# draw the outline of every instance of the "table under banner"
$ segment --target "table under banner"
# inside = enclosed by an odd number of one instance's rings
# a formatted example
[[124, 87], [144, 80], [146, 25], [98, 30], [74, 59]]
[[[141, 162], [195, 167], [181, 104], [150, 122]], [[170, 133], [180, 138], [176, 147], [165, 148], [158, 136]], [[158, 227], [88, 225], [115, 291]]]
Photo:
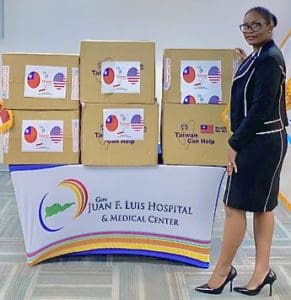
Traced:
[[34, 265], [48, 259], [62, 255], [113, 254], [130, 254], [157, 257], [181, 262], [203, 268], [209, 268], [211, 236], [215, 213], [225, 172], [225, 167], [179, 166], [161, 165], [149, 167], [86, 167], [82, 165], [64, 165], [60, 166], [48, 165], [10, 165], [9, 169], [15, 193], [24, 240], [28, 265]]

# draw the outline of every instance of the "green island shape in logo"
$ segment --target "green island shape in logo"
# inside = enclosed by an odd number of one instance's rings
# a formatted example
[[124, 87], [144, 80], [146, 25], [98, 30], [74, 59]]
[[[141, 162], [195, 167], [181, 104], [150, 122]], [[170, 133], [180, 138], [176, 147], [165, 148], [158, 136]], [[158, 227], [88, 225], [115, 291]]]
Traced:
[[56, 203], [51, 206], [46, 207], [45, 210], [46, 215], [45, 216], [46, 218], [57, 214], [63, 212], [69, 208], [76, 203], [74, 203], [74, 202], [72, 203], [66, 203], [63, 205]]

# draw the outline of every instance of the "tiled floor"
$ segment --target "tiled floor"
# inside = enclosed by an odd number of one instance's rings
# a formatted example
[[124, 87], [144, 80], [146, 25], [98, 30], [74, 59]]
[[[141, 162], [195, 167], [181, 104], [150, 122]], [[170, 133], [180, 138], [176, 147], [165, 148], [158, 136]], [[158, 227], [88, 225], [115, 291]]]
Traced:
[[[212, 270], [212, 266], [208, 269], [202, 269], [170, 261], [144, 257], [130, 256], [88, 256], [64, 258], [56, 258], [33, 267], [27, 266], [20, 223], [12, 185], [7, 169], [0, 165], [0, 300], [61, 299], [88, 299], [141, 300], [170, 300], [211, 299], [215, 298], [224, 299], [246, 299], [247, 297], [234, 292], [230, 294], [228, 285], [221, 296], [212, 296], [195, 293], [193, 288], [197, 285], [205, 282]], [[275, 212], [276, 222], [271, 264], [278, 276], [273, 288], [273, 298], [268, 296], [269, 290], [266, 286], [255, 299], [272, 299], [291, 300], [291, 213], [281, 203]], [[252, 270], [254, 262], [254, 247], [251, 230], [252, 214], [248, 215], [249, 230], [234, 262], [240, 276], [235, 281], [235, 285], [241, 285], [246, 282]], [[218, 255], [223, 227], [223, 220], [224, 216], [222, 204], [220, 202], [216, 215], [211, 250], [211, 262], [215, 263]]]

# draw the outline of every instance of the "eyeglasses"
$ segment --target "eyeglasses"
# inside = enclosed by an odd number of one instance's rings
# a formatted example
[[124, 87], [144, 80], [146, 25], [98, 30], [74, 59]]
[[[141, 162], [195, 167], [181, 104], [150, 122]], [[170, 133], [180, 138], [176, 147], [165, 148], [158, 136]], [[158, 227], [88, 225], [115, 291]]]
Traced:
[[261, 28], [262, 27], [262, 23], [256, 22], [250, 25], [246, 24], [243, 24], [239, 25], [240, 31], [244, 33], [248, 32], [249, 28], [250, 29], [254, 32], [258, 32]]

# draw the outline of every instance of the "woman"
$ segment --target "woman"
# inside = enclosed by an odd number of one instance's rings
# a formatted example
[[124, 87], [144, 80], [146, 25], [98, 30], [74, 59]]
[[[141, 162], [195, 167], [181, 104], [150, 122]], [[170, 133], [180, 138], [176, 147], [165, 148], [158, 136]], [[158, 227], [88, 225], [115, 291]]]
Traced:
[[244, 287], [235, 287], [234, 290], [240, 293], [248, 295], [257, 295], [265, 285], [270, 285], [270, 296], [272, 292], [272, 285], [276, 278], [276, 273], [269, 268], [270, 251], [274, 227], [273, 211], [277, 204], [281, 167], [287, 148], [287, 139], [285, 127], [288, 123], [285, 106], [285, 65], [281, 52], [277, 47], [272, 39], [272, 32], [277, 23], [277, 19], [268, 9], [261, 7], [255, 7], [246, 12], [243, 23], [240, 27], [246, 41], [253, 49], [252, 54], [247, 57], [242, 49], [236, 49], [238, 54], [243, 60], [234, 78], [231, 94], [231, 129], [233, 133], [229, 140], [227, 171], [228, 177], [224, 196], [225, 212], [225, 222], [221, 253], [215, 268], [207, 283], [194, 289], [197, 291], [210, 294], [220, 294], [229, 282], [232, 291], [232, 281], [237, 275], [236, 269], [232, 266], [232, 262], [246, 232], [246, 212], [253, 212], [253, 226], [255, 246], [255, 267], [251, 278]]

